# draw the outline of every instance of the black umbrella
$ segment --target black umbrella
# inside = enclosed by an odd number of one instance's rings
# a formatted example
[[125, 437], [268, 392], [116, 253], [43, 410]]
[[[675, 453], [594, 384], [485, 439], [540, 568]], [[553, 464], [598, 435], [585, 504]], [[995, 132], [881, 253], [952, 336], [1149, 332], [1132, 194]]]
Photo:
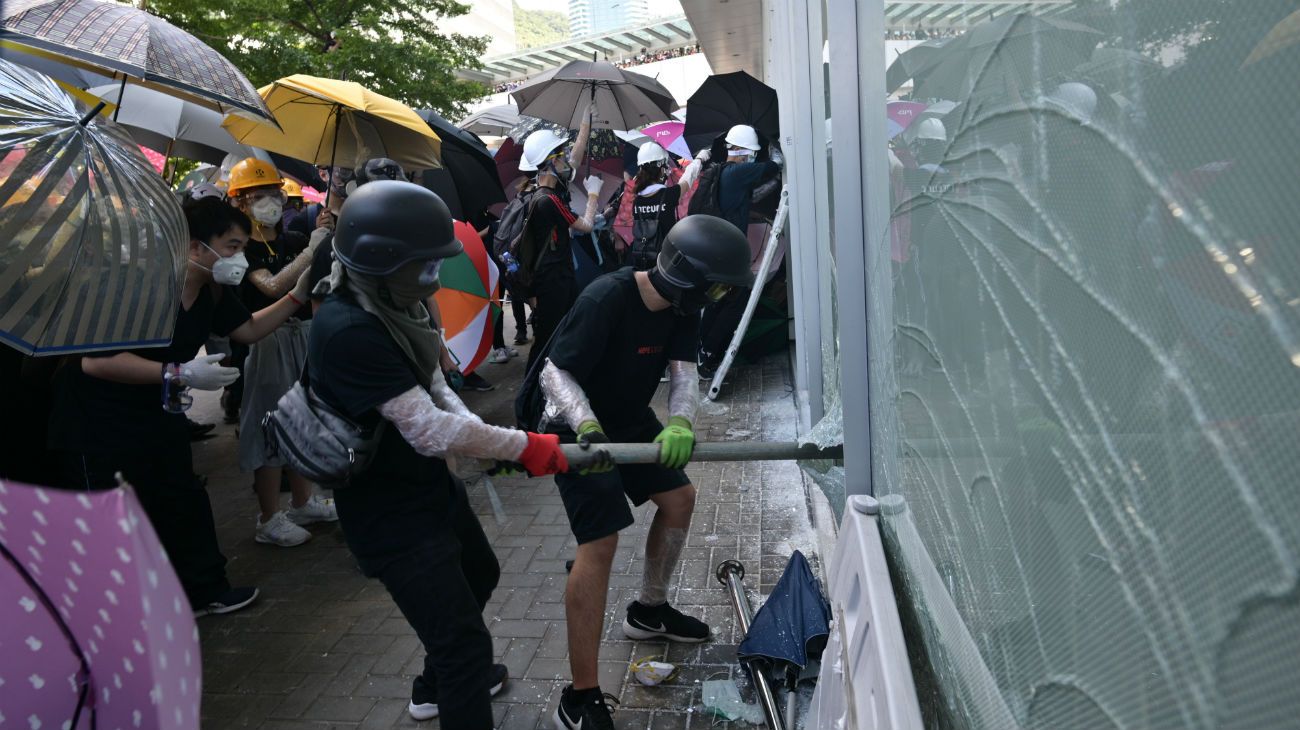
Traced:
[[888, 67], [886, 75], [886, 92], [891, 93], [903, 85], [917, 74], [928, 67], [940, 54], [941, 49], [953, 39], [948, 38], [927, 41], [917, 45], [899, 54]]
[[972, 27], [966, 33], [943, 46], [924, 67], [914, 71], [915, 85], [912, 98], [962, 100], [976, 96], [1004, 97], [1013, 91], [1024, 97], [1031, 96], [1031, 88], [1041, 92], [1042, 81], [1070, 71], [1090, 59], [1092, 50], [1102, 38], [1101, 33], [1090, 27], [1067, 21], [1025, 13], [1004, 15]]
[[441, 155], [444, 169], [423, 171], [422, 184], [437, 193], [448, 205], [454, 217], [460, 220], [468, 220], [496, 203], [504, 203], [506, 199], [492, 154], [477, 136], [456, 126], [430, 109], [416, 112], [442, 139]]
[[710, 76], [688, 100], [684, 136], [692, 153], [710, 147], [716, 137], [725, 133], [734, 125], [747, 123], [769, 139], [779, 136], [779, 109], [776, 91], [743, 71]]
[[800, 672], [821, 655], [829, 636], [830, 607], [803, 554], [796, 549], [788, 561], [785, 571], [766, 601], [754, 617], [746, 636], [738, 648], [738, 656], [742, 661], [767, 660], [786, 669], [786, 727], [795, 728], [793, 708], [795, 700], [794, 694]]

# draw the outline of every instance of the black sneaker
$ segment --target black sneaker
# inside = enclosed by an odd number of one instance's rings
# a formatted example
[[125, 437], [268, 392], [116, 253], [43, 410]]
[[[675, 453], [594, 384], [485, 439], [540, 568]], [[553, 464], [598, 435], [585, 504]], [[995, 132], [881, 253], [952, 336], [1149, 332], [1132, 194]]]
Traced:
[[[415, 721], [422, 721], [438, 717], [439, 713], [437, 692], [425, 689], [423, 682], [418, 682], [413, 690], [412, 698], [408, 705], [408, 712]], [[490, 697], [500, 693], [508, 681], [508, 668], [503, 664], [493, 664], [490, 670], [493, 684], [489, 688]]]
[[239, 587], [230, 589], [202, 607], [195, 608], [193, 617], [198, 618], [205, 616], [231, 613], [239, 610], [253, 603], [259, 595], [259, 589], [251, 587]]
[[717, 366], [711, 366], [700, 362], [697, 366], [697, 372], [701, 380], [708, 380], [710, 381], [715, 377]]
[[528, 343], [529, 339], [526, 332], [521, 331], [516, 334], [512, 344], [519, 345], [523, 345]]
[[486, 392], [495, 390], [495, 386], [480, 375], [476, 373], [471, 373], [463, 376], [463, 384], [461, 389], [467, 391]]
[[189, 428], [191, 441], [198, 441], [207, 439], [212, 437], [211, 433], [217, 425], [208, 423], [199, 423], [187, 418], [187, 423]]
[[663, 638], [673, 641], [688, 643], [697, 643], [707, 641], [711, 636], [711, 631], [708, 625], [698, 619], [684, 615], [667, 603], [654, 607], [647, 607], [634, 600], [628, 607], [622, 630], [628, 639], [645, 640]]
[[614, 730], [612, 718], [613, 709], [607, 703], [612, 702], [617, 706], [617, 699], [608, 693], [602, 693], [598, 688], [576, 692], [570, 684], [564, 688], [553, 718], [555, 730]]

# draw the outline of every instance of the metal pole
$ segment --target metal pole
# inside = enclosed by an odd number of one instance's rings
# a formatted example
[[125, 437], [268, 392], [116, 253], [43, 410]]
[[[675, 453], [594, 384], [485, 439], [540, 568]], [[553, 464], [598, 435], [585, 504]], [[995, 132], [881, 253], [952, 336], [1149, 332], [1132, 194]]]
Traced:
[[[800, 444], [796, 442], [707, 442], [696, 444], [691, 458], [691, 462], [740, 461], [825, 460], [843, 459], [843, 449], [840, 445], [824, 449], [811, 444]], [[645, 464], [656, 463], [659, 458], [660, 445], [655, 443], [612, 443], [601, 445], [619, 464]], [[592, 462], [592, 452], [574, 444], [563, 444], [561, 448], [572, 470], [580, 469]]]
[[789, 204], [788, 188], [783, 184], [778, 206], [752, 290], [743, 315], [725, 355], [712, 380], [707, 396], [711, 400], [716, 400], [718, 396], [725, 377], [737, 354], [755, 310], [777, 249], [779, 240], [788, 216]]
[[[727, 590], [738, 619], [742, 633], [748, 633], [752, 618], [752, 610], [741, 583], [745, 573], [743, 564], [735, 560], [727, 560], [719, 565], [716, 572], [717, 579]], [[744, 662], [754, 682], [759, 701], [771, 730], [786, 730], [782, 717], [779, 713], [775, 698], [768, 680], [759, 667], [750, 662]]]

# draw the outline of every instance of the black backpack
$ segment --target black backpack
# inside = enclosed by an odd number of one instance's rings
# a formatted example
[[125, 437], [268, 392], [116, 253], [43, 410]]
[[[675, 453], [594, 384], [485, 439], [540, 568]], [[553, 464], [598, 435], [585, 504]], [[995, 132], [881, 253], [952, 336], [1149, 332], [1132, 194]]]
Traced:
[[493, 254], [506, 268], [504, 274], [511, 285], [527, 289], [546, 249], [537, 245], [530, 233], [530, 221], [539, 189], [534, 186], [522, 188], [518, 195], [508, 203], [502, 213], [492, 241]]
[[721, 185], [723, 172], [730, 163], [724, 162], [719, 162], [710, 165], [704, 169], [698, 180], [697, 185], [688, 205], [687, 215], [705, 214], [724, 218], [720, 202]]

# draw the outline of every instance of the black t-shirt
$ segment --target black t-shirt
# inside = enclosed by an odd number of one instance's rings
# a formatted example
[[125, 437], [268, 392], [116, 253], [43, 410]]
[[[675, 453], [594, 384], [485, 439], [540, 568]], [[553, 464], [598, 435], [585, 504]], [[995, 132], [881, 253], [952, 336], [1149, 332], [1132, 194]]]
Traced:
[[[162, 387], [158, 384], [128, 384], [108, 381], [85, 374], [74, 358], [62, 368], [58, 376], [54, 409], [50, 427], [50, 444], [52, 449], [93, 454], [146, 451], [155, 446], [151, 442], [157, 431], [178, 418], [183, 424], [183, 417], [162, 411]], [[109, 357], [125, 351], [158, 363], [186, 363], [194, 358], [211, 335], [226, 336], [249, 320], [250, 316], [234, 287], [212, 285], [203, 287], [189, 309], [180, 308], [171, 343], [167, 347], [96, 353], [85, 357]]]
[[[240, 297], [249, 311], [258, 311], [274, 303], [279, 299], [265, 295], [249, 278], [257, 271], [263, 269], [268, 270], [272, 276], [277, 275], [308, 247], [309, 237], [293, 231], [284, 231], [275, 240], [264, 242], [250, 237], [245, 253], [249, 263], [248, 272], [240, 287]], [[305, 303], [294, 316], [304, 320], [311, 318], [311, 310], [309, 305]]]
[[634, 269], [627, 267], [597, 279], [585, 289], [554, 335], [549, 350], [549, 358], [558, 367], [571, 373], [584, 390], [597, 417], [604, 426], [614, 428], [642, 423], [669, 360], [695, 361], [700, 316], [679, 316], [672, 308], [653, 313], [646, 307], [636, 284]]
[[[634, 258], [634, 267], [643, 270], [650, 268], [653, 264], [651, 260], [659, 251], [665, 236], [677, 220], [676, 212], [681, 196], [681, 187], [677, 185], [664, 186], [650, 195], [637, 194], [633, 199], [632, 207], [633, 227], [632, 253]], [[638, 257], [646, 260], [635, 262]]]
[[[392, 424], [386, 425], [372, 464], [345, 489], [336, 490], [335, 498], [349, 546], [361, 558], [391, 557], [407, 550], [445, 514], [453, 483], [445, 461], [417, 454]], [[335, 293], [327, 298], [313, 318], [308, 347], [308, 374], [311, 388], [322, 400], [364, 426], [375, 425], [382, 419], [377, 407], [418, 385], [415, 371], [381, 321], [346, 297]]]
[[564, 275], [574, 277], [569, 228], [577, 219], [566, 203], [554, 191], [544, 188], [537, 192], [531, 203], [534, 207], [529, 222], [531, 234], [538, 245], [544, 247], [545, 251], [537, 268], [537, 272], [547, 271], [547, 276]]

